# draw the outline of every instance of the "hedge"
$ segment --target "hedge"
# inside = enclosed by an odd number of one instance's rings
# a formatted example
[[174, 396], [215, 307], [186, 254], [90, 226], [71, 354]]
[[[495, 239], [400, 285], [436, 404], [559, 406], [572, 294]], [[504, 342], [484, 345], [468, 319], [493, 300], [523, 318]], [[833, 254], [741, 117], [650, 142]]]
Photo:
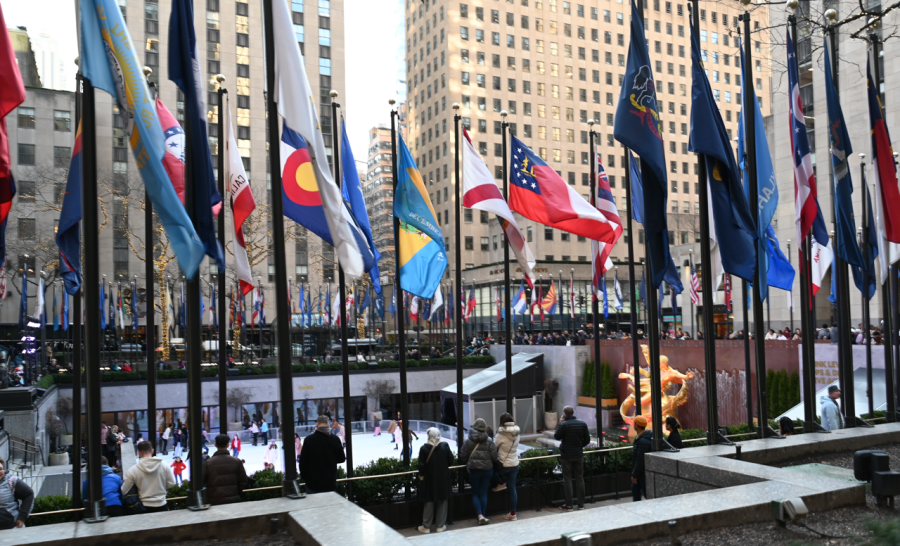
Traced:
[[[313, 363], [292, 365], [292, 373], [342, 372], [342, 362], [323, 363], [317, 365]], [[147, 378], [145, 370], [137, 372], [105, 372], [101, 374], [101, 382], [143, 381]], [[407, 368], [450, 367], [457, 365], [454, 357], [428, 360], [407, 360]], [[73, 378], [72, 374], [51, 374], [43, 377], [35, 384], [39, 388], [47, 389], [54, 384], [72, 384]], [[233, 368], [239, 371], [240, 375], [252, 376], [259, 375], [277, 375], [277, 365], [269, 364], [260, 367], [240, 366]], [[463, 365], [468, 366], [489, 366], [495, 363], [494, 357], [490, 356], [463, 357]], [[188, 375], [186, 369], [157, 371], [157, 379], [185, 379]], [[377, 363], [379, 369], [399, 369], [399, 361], [382, 361]], [[217, 377], [218, 373], [217, 367], [207, 367], [202, 369], [202, 377]], [[361, 364], [354, 362], [349, 362], [350, 371], [367, 370], [368, 364]]]
[[[594, 397], [596, 393], [595, 368], [593, 360], [585, 362], [581, 391], [581, 395], [587, 397]], [[610, 365], [608, 361], [601, 361], [601, 376], [602, 380], [601, 391], [601, 398], [606, 399], [616, 398], [617, 395], [613, 381]]]

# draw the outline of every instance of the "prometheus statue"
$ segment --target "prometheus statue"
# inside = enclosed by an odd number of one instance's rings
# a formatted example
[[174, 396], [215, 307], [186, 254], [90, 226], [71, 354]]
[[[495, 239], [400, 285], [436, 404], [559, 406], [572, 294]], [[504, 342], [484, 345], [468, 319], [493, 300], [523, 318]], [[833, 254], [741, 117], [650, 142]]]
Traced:
[[[686, 381], [694, 378], [694, 371], [683, 374], [668, 366], [668, 357], [660, 354], [660, 366], [661, 388], [658, 395], [661, 396], [662, 415], [663, 421], [669, 416], [677, 417], [675, 413], [676, 408], [685, 404], [688, 400], [689, 388]], [[628, 388], [631, 394], [624, 400], [620, 407], [620, 413], [623, 419], [629, 426], [629, 437], [633, 437], [634, 409], [636, 404], [634, 383], [636, 378], [634, 368], [631, 368], [631, 374], [623, 372], [619, 375], [619, 379], [629, 380]], [[651, 395], [656, 396], [652, 391], [650, 383], [650, 371], [639, 367], [641, 391], [640, 411], [648, 420], [648, 430], [653, 427], [651, 407]], [[648, 345], [641, 345], [645, 361], [650, 365]], [[669, 394], [670, 387], [675, 384], [680, 384], [681, 388], [674, 394]]]

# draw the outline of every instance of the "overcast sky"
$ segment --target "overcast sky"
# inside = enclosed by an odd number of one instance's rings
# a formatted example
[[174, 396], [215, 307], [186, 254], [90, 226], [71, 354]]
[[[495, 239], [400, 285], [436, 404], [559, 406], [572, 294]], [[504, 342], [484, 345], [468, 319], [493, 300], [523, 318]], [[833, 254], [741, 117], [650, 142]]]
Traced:
[[[402, 34], [403, 0], [344, 0], [347, 96], [338, 99], [344, 108], [351, 145], [356, 160], [366, 161], [369, 129], [379, 124], [390, 124], [388, 99], [398, 97], [397, 92], [403, 92], [403, 85], [398, 80], [403, 77]], [[71, 56], [63, 62], [69, 81], [74, 84], [76, 69], [73, 61], [77, 55], [77, 40], [75, 20], [75, 0], [0, 0], [7, 25], [11, 27], [26, 26], [30, 35], [48, 32], [59, 42], [61, 54]]]

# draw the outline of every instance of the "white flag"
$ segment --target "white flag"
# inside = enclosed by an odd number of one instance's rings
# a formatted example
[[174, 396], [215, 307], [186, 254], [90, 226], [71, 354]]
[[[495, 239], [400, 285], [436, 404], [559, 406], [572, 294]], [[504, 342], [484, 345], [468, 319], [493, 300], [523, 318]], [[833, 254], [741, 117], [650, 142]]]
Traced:
[[429, 321], [433, 321], [435, 315], [440, 307], [442, 307], [444, 303], [443, 301], [443, 297], [440, 284], [433, 297], [432, 302], [431, 312], [428, 318]]
[[43, 318], [44, 314], [44, 304], [45, 306], [44, 295], [45, 285], [43, 277], [39, 277], [39, 285], [37, 295], [37, 307], [35, 312], [35, 316]]

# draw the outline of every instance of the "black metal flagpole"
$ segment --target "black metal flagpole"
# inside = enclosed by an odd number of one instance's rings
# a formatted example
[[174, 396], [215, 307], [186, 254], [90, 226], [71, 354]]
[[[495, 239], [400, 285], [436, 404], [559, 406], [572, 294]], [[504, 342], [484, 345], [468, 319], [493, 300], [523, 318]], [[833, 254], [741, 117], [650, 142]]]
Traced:
[[[777, 433], [771, 432], [768, 426], [768, 416], [766, 384], [765, 327], [761, 297], [760, 274], [757, 266], [754, 276], [752, 300], [755, 336], [757, 387], [757, 412], [760, 426], [757, 431], [759, 438], [765, 438], [769, 436], [780, 437]], [[755, 138], [754, 93], [745, 93], [743, 109], [745, 113], [745, 131], [748, 136], [745, 140], [747, 157], [746, 163], [749, 182], [749, 194], [751, 198], [751, 213], [756, 225], [759, 221], [759, 207], [755, 205], [758, 188], [756, 165], [756, 143]], [[748, 11], [738, 17], [744, 22], [744, 54], [745, 60], [742, 67], [744, 82], [752, 82], [751, 61], [752, 50], [750, 36], [750, 15]]]
[[[509, 240], [503, 245], [504, 257], [504, 286], [505, 330], [506, 388], [506, 409], [508, 413], [513, 414], [513, 408], [514, 404], [512, 382], [512, 342], [511, 329], [512, 319], [511, 306]], [[508, 112], [504, 109], [500, 114], [502, 120], [501, 124], [502, 130], [502, 152], [503, 194], [504, 200], [508, 200], [508, 181], [509, 177], [508, 168], [507, 137], [510, 124], [506, 121]], [[497, 224], [503, 229], [503, 222]], [[506, 233], [501, 236], [506, 240]]]
[[[461, 296], [464, 294], [463, 281], [461, 275], [461, 192], [460, 165], [460, 144], [461, 134], [459, 126], [461, 118], [459, 114], [460, 107], [459, 103], [453, 103], [452, 107], [454, 111], [455, 183], [455, 221], [454, 225], [455, 233], [455, 293], [451, 296], [457, 299], [455, 325], [456, 342], [455, 344], [457, 401], [457, 449], [461, 450], [464, 440], [463, 397], [463, 372], [462, 368], [464, 331], [463, 330], [463, 318], [465, 299]], [[462, 482], [463, 478], [460, 472], [460, 490], [462, 490]]]
[[[346, 470], [348, 479], [353, 477], [352, 441], [352, 413], [350, 392], [348, 342], [349, 332], [345, 282], [345, 276], [342, 264], [338, 263], [338, 275], [340, 306], [341, 353], [345, 435], [346, 451]], [[338, 123], [337, 110], [340, 105], [336, 102], [338, 91], [332, 90], [330, 94], [332, 102], [331, 106], [332, 118], [332, 134], [334, 138], [333, 159], [334, 177], [339, 189], [342, 185], [341, 172], [341, 145], [342, 139], [337, 137], [340, 135]], [[352, 488], [353, 482], [348, 482], [348, 499], [353, 500]]]
[[[218, 358], [219, 430], [221, 434], [228, 434], [227, 403], [227, 367], [226, 362], [228, 342], [228, 327], [226, 315], [226, 270], [217, 271], [217, 293], [218, 337]], [[225, 249], [225, 202], [230, 202], [230, 187], [226, 188], [225, 175], [225, 147], [222, 142], [227, 142], [224, 124], [225, 110], [228, 106], [224, 102], [227, 97], [227, 89], [223, 88], [224, 75], [219, 74], [215, 77], [218, 84], [217, 128], [218, 132], [217, 158], [218, 162], [218, 179], [219, 191], [223, 199], [223, 206], [219, 213], [217, 226], [219, 243]], [[282, 426], [288, 416], [284, 415], [282, 419]], [[227, 254], [223, 252], [223, 259]]]
[[[155, 271], [154, 252], [153, 209], [149, 194], [145, 193], [145, 199], [144, 203], [145, 211], [145, 264], [147, 312], [146, 317], [146, 354], [147, 376], [147, 413], [148, 439], [155, 450], [157, 445], [156, 406], [157, 368], [155, 364], [155, 330], [154, 283]], [[152, 72], [151, 67], [144, 67], [144, 73], [147, 79]], [[155, 93], [155, 85], [150, 82], [151, 93]]]
[[868, 203], [869, 195], [865, 167], [865, 154], [860, 152], [861, 185], [863, 189], [863, 197], [861, 221], [862, 226], [859, 230], [859, 242], [862, 248], [865, 275], [862, 289], [860, 294], [862, 298], [863, 308], [863, 328], [862, 332], [865, 341], [866, 363], [866, 370], [868, 413], [870, 419], [874, 417], [874, 398], [871, 343], [870, 320], [870, 298], [868, 293], [871, 277], [871, 272], [869, 268], [869, 246], [867, 241], [868, 229]]
[[[97, 202], [96, 123], [94, 89], [89, 79], [82, 77], [82, 193], [83, 253], [84, 289], [86, 302], [99, 302], [99, 258]], [[86, 307], [85, 328], [85, 384], [87, 446], [101, 446], [101, 415], [100, 352], [103, 338], [100, 326], [100, 307], [89, 303]], [[87, 466], [88, 489], [85, 521], [91, 523], [107, 519], [101, 481], [101, 450], [89, 448]]]
[[[290, 309], [285, 295], [287, 291], [286, 252], [284, 244], [274, 244], [276, 288], [276, 315], [282, 324], [276, 329], [278, 352], [277, 360], [278, 380], [278, 387], [282, 425], [284, 465], [284, 476], [282, 486], [283, 496], [290, 498], [300, 498], [301, 494], [297, 474], [295, 444], [290, 434], [285, 434], [283, 423], [294, 414], [290, 337]], [[284, 222], [278, 121], [279, 117], [274, 98], [275, 80], [275, 49], [273, 29], [273, 0], [264, 0], [263, 4], [265, 33], [266, 82], [267, 84], [266, 103], [269, 152], [273, 241], [284, 241]]]
[[[82, 435], [82, 385], [83, 381], [82, 368], [83, 359], [82, 354], [82, 300], [84, 289], [84, 278], [82, 275], [82, 285], [73, 297], [73, 350], [72, 363], [73, 385], [72, 403], [73, 461], [73, 484], [81, 484], [81, 454], [83, 442]], [[76, 77], [76, 127], [80, 125], [82, 106], [82, 75], [79, 67]], [[73, 508], [84, 508], [84, 502], [82, 494], [73, 494]], [[80, 65], [80, 60], [76, 60], [76, 65]]]
[[[393, 223], [394, 239], [397, 246], [395, 254], [395, 290], [399, 291], [397, 299], [398, 346], [399, 352], [401, 398], [400, 402], [402, 427], [402, 453], [401, 457], [406, 467], [410, 465], [409, 443], [410, 437], [408, 425], [409, 421], [407, 407], [408, 403], [407, 384], [405, 327], [404, 304], [402, 294], [402, 287], [400, 283], [400, 259], [399, 238], [400, 222], [399, 218], [393, 217]], [[389, 102], [391, 109], [391, 134], [393, 171], [395, 175], [393, 179], [393, 189], [395, 195], [398, 183], [398, 158], [397, 154], [398, 140], [396, 126], [399, 116], [398, 112], [394, 107], [395, 102], [392, 98]]]
[[[597, 430], [598, 445], [602, 446], [602, 389], [601, 354], [599, 334], [599, 325], [596, 319], [599, 311], [599, 306], [596, 298], [592, 298], [592, 310], [594, 317], [592, 324], [594, 371], [595, 383], [595, 415]], [[590, 170], [590, 196], [592, 205], [597, 208], [597, 189], [595, 135], [593, 128], [595, 120], [588, 120], [589, 130]], [[635, 362], [635, 385], [639, 383], [637, 362]], [[596, 257], [592, 253], [591, 260], [592, 268], [603, 264], [595, 264]], [[640, 404], [639, 394], [636, 394], [636, 401], [635, 408], [639, 408]], [[634, 312], [632, 308], [632, 324], [634, 324]], [[633, 273], [633, 265], [629, 259], [630, 268]], [[632, 336], [636, 333], [633, 329]]]

